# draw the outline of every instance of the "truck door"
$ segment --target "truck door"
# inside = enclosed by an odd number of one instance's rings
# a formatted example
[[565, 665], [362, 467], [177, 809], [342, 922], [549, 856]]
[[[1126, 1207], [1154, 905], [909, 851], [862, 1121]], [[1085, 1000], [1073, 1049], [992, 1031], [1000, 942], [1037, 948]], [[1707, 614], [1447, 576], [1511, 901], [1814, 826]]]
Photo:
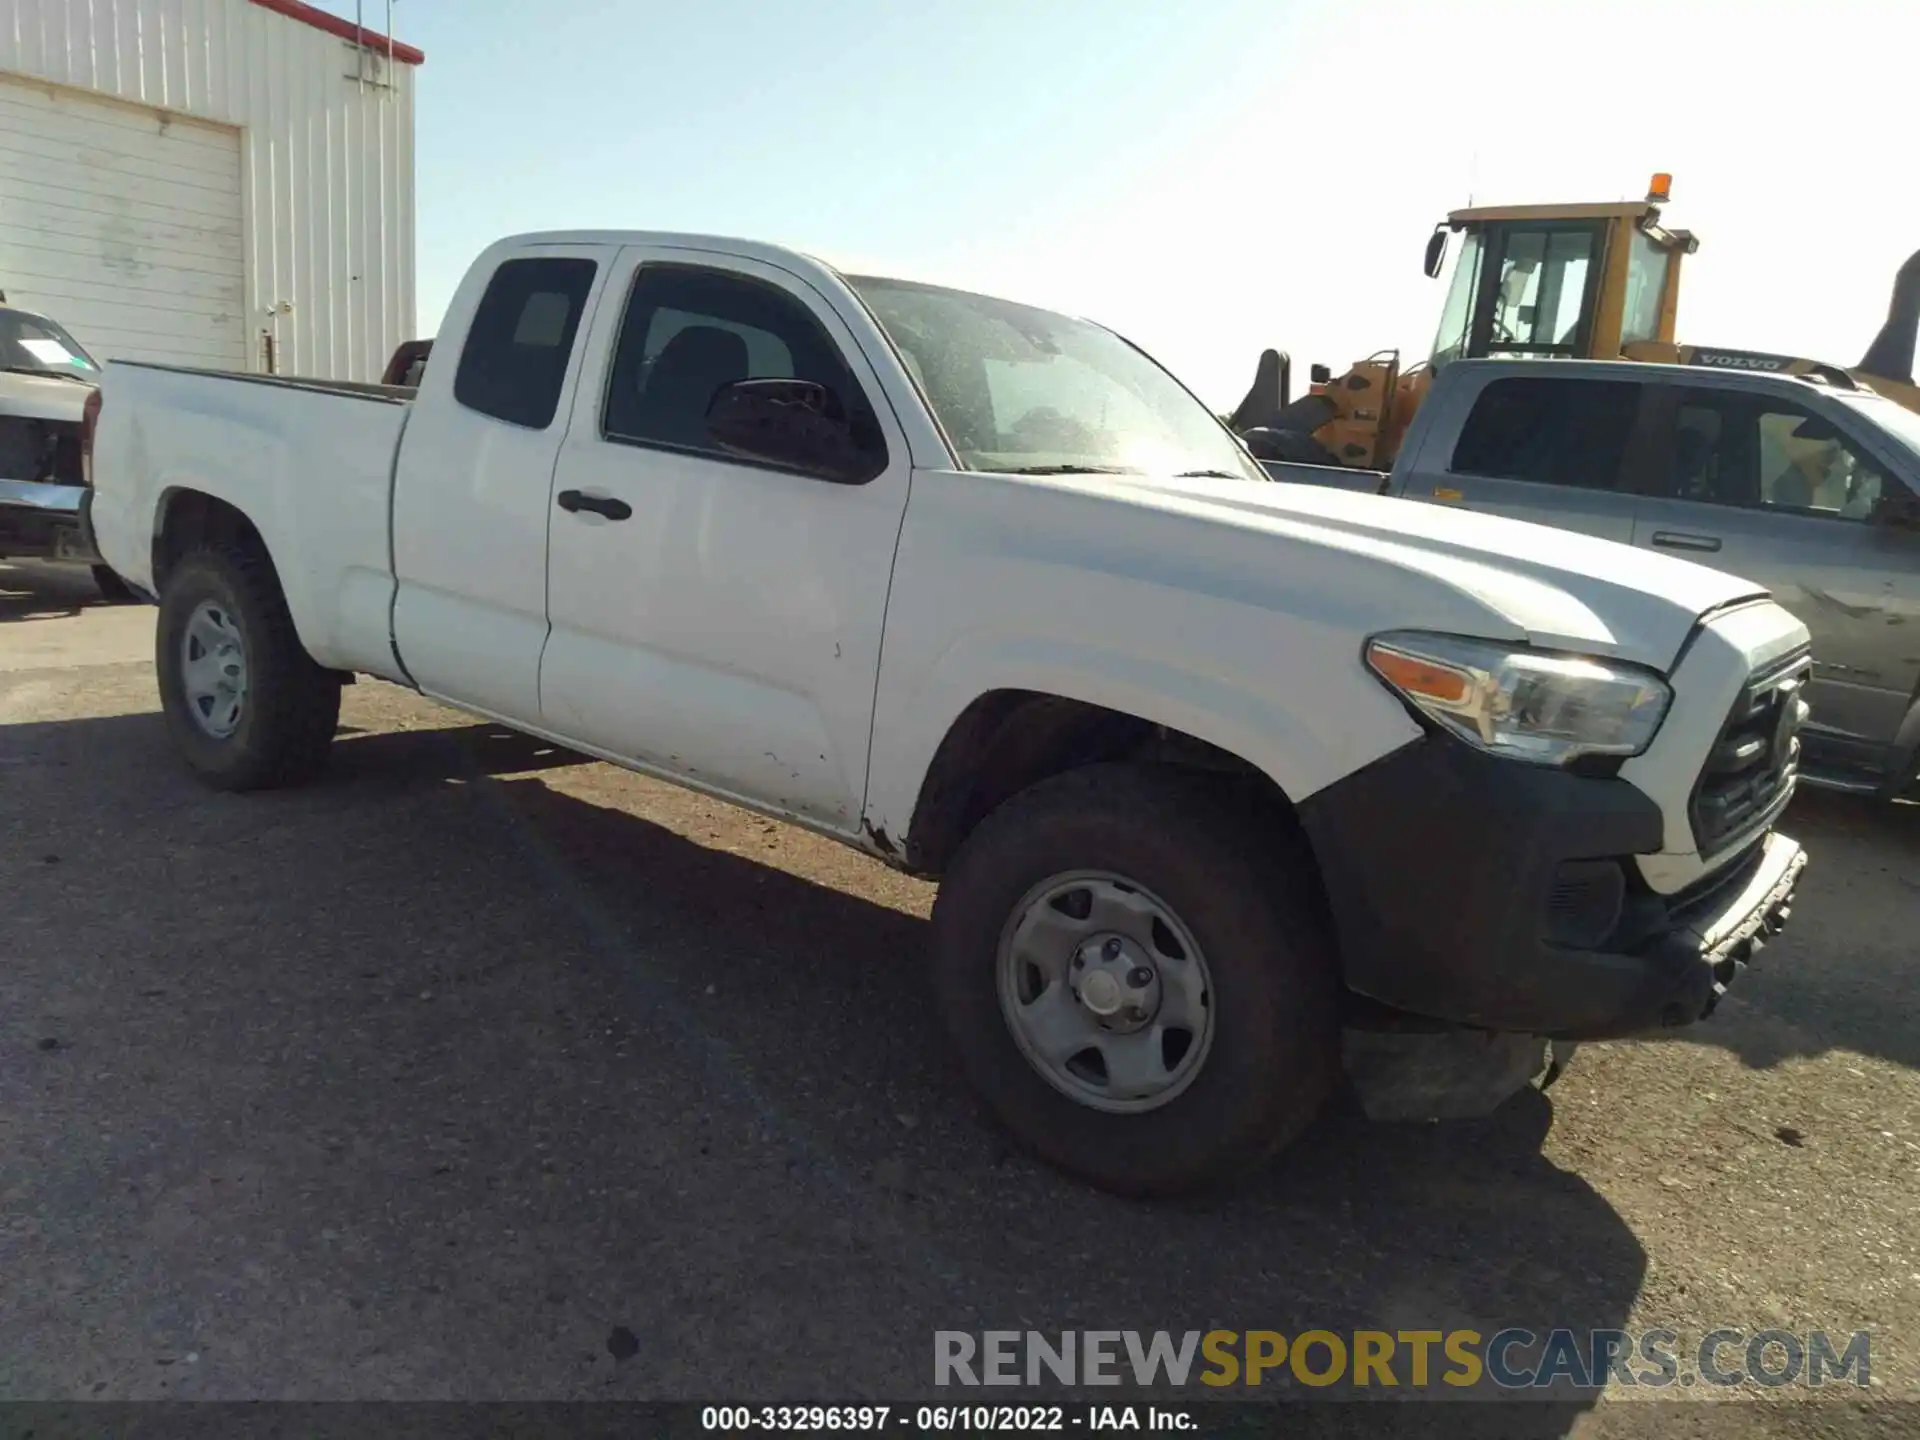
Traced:
[[[548, 609], [553, 627], [541, 666], [540, 695], [546, 728], [621, 758], [845, 832], [854, 831], [861, 813], [883, 618], [910, 474], [907, 445], [852, 334], [828, 301], [803, 281], [771, 265], [704, 251], [623, 250], [603, 312], [594, 324], [581, 397], [561, 451], [552, 486]], [[873, 474], [862, 483], [840, 483], [727, 455], [705, 427], [707, 405], [722, 386], [748, 378], [798, 379], [827, 385], [841, 398], [870, 454]]]
[[[1408, 498], [1508, 516], [1627, 543], [1632, 539], [1635, 497], [1623, 484], [1624, 463], [1635, 422], [1639, 383], [1631, 381], [1511, 375], [1491, 379], [1474, 396], [1461, 398], [1471, 406], [1456, 428], [1436, 415], [1419, 453], [1409, 458], [1399, 493]], [[1435, 453], [1435, 443], [1449, 433], [1458, 435], [1450, 453]]]
[[1882, 500], [1901, 484], [1852, 434], [1844, 409], [1732, 386], [1649, 384], [1649, 487], [1636, 520], [1634, 544], [1707, 564], [1765, 585], [1812, 633], [1814, 666], [1806, 741], [1810, 768], [1877, 773], [1885, 746], [1892, 741], [1920, 682], [1920, 533], [1874, 522]]
[[477, 267], [449, 309], [447, 334], [461, 334], [460, 322], [470, 315], [459, 355], [441, 354], [427, 369], [401, 444], [393, 492], [392, 529], [397, 587], [392, 628], [401, 661], [424, 692], [515, 720], [538, 724], [538, 666], [547, 631], [547, 534], [551, 479], [579, 363], [577, 342], [615, 247], [553, 245], [520, 249], [487, 274]]

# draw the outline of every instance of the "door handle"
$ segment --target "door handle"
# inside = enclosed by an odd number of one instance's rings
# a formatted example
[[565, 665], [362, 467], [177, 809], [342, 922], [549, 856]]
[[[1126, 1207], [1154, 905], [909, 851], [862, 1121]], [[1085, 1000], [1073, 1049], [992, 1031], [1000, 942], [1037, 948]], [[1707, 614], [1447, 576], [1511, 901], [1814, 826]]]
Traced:
[[587, 511], [598, 514], [611, 521], [621, 521], [630, 518], [633, 512], [629, 504], [616, 498], [588, 495], [578, 490], [569, 489], [560, 492], [556, 498], [557, 506], [568, 513]]
[[1652, 544], [1657, 547], [1704, 552], [1715, 552], [1722, 548], [1721, 538], [1685, 532], [1655, 531], [1652, 537]]

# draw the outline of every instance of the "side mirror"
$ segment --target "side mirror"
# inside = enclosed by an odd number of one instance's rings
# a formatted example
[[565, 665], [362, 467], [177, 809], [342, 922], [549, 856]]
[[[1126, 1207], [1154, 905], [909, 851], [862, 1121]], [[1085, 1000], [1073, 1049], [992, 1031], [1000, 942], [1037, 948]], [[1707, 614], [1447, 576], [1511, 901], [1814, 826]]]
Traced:
[[1443, 266], [1449, 243], [1449, 231], [1445, 223], [1437, 226], [1426, 243], [1423, 267], [1426, 278], [1437, 278]]
[[1325, 364], [1312, 364], [1309, 373], [1310, 383], [1316, 385], [1325, 385], [1330, 383], [1332, 379], [1332, 373], [1330, 367]]
[[1920, 532], [1920, 495], [1898, 480], [1890, 477], [1885, 481], [1886, 487], [1872, 511], [1872, 523], [1890, 528]]
[[706, 417], [707, 430], [724, 453], [803, 472], [839, 483], [863, 483], [878, 473], [881, 466], [872, 450], [861, 445], [843, 401], [831, 387], [811, 381], [788, 379], [748, 379], [722, 386], [710, 401]]

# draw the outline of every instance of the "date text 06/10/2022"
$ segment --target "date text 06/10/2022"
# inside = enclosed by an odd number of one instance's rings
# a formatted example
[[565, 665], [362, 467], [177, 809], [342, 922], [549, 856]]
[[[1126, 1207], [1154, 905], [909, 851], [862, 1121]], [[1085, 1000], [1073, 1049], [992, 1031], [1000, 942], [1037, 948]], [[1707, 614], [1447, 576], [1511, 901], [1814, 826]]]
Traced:
[[1167, 1433], [1197, 1431], [1199, 1422], [1185, 1410], [1151, 1405], [982, 1405], [704, 1406], [700, 1415], [703, 1429], [720, 1432], [896, 1431], [912, 1434], [1003, 1432], [1100, 1432], [1147, 1431]]

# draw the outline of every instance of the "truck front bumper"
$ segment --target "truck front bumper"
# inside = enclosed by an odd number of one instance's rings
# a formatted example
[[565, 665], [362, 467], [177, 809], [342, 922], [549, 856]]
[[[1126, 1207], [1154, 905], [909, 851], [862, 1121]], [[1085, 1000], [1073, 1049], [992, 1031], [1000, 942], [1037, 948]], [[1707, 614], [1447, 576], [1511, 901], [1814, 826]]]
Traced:
[[92, 564], [100, 560], [85, 516], [91, 492], [87, 487], [30, 481], [0, 479], [0, 557], [37, 558]]
[[1704, 1019], [1760, 946], [1784, 926], [1807, 857], [1795, 842], [1773, 831], [1678, 895], [1660, 895], [1642, 883], [1633, 857], [1660, 850], [1664, 823], [1658, 806], [1630, 783], [1490, 757], [1452, 738], [1431, 734], [1337, 783], [1299, 807], [1320, 864], [1350, 990], [1399, 1014], [1431, 1021], [1569, 1040], [1620, 1037]]

